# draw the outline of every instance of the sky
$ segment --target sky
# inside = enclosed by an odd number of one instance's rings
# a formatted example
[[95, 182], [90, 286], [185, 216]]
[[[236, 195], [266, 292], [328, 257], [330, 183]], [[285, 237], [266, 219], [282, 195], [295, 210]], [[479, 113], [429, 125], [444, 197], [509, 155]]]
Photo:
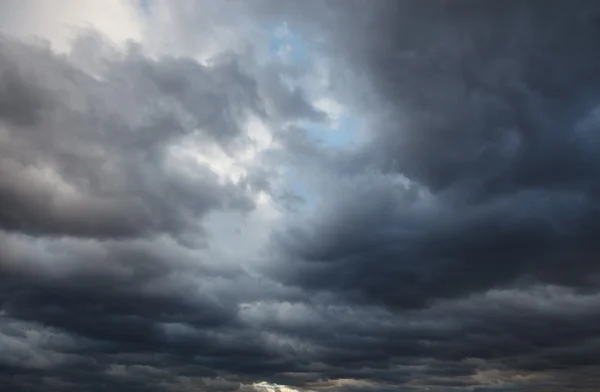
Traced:
[[12, 392], [551, 392], [595, 392], [600, 382], [600, 123], [600, 3], [594, 0], [374, 0], [0, 0], [0, 390]]

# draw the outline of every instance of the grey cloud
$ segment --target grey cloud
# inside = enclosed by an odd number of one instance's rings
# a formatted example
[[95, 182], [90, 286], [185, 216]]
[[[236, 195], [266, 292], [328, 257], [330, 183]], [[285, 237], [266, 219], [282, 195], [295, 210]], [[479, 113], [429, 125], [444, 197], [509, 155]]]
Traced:
[[[332, 298], [315, 296], [310, 303], [290, 296], [287, 302], [272, 301], [272, 297], [244, 298], [251, 304], [238, 315], [238, 322], [213, 324], [197, 319], [205, 307], [199, 304], [189, 309], [181, 308], [181, 299], [162, 304], [146, 295], [137, 295], [131, 304], [120, 288], [93, 294], [94, 289], [73, 289], [63, 283], [60, 289], [43, 288], [43, 297], [24, 293], [36, 283], [30, 281], [21, 287], [21, 292], [5, 310], [21, 318], [33, 318], [47, 325], [55, 325], [88, 337], [88, 343], [72, 339], [55, 340], [48, 348], [73, 354], [81, 361], [52, 366], [53, 371], [27, 368], [29, 382], [40, 383], [44, 374], [51, 374], [75, 385], [124, 385], [161, 390], [170, 385], [176, 388], [188, 377], [225, 377], [232, 389], [235, 383], [265, 378], [277, 383], [303, 385], [309, 389], [317, 388], [319, 380], [330, 378], [371, 380], [367, 384], [347, 385], [339, 390], [390, 388], [397, 390], [491, 385], [499, 380], [531, 383], [533, 389], [545, 380], [560, 380], [566, 365], [575, 371], [582, 362], [569, 362], [569, 357], [580, 360], [586, 358], [585, 366], [599, 366], [594, 359], [598, 301], [598, 294], [588, 295], [557, 287], [540, 287], [534, 290], [503, 290], [439, 304], [432, 308], [400, 314], [377, 307], [332, 302]], [[36, 311], [29, 315], [16, 311], [16, 306]], [[84, 329], [72, 322], [83, 323], [86, 318], [92, 320]], [[70, 321], [70, 325], [59, 322], [61, 313]], [[156, 328], [156, 323], [165, 322], [168, 327]], [[202, 386], [204, 381], [194, 380], [192, 384]], [[75, 312], [88, 317], [72, 318]], [[95, 314], [87, 313], [86, 308], [95, 309]], [[17, 374], [23, 370], [11, 367]]]
[[[597, 56], [592, 55], [599, 34], [593, 21], [599, 10], [587, 1], [568, 9], [558, 2], [543, 3], [534, 1], [499, 7], [489, 2], [437, 2], [422, 5], [411, 2], [382, 2], [363, 12], [360, 3], [330, 3], [330, 10], [339, 17], [329, 30], [332, 45], [343, 48], [333, 56], [355, 72], [366, 72], [380, 104], [364, 108], [378, 112], [389, 121], [377, 123], [371, 141], [364, 148], [369, 168], [363, 175], [346, 175], [332, 180], [340, 184], [311, 224], [290, 230], [282, 245], [296, 267], [282, 267], [292, 282], [321, 289], [342, 290], [384, 304], [403, 307], [425, 306], [438, 298], [452, 297], [526, 280], [585, 286], [595, 286], [595, 223], [598, 211], [596, 181], [599, 162], [591, 151], [596, 137], [590, 132], [597, 88]], [[398, 181], [411, 182], [407, 190]]]
[[23, 125], [33, 125], [39, 120], [40, 112], [44, 106], [43, 91], [36, 90], [36, 86], [28, 84], [23, 75], [20, 75], [17, 67], [7, 65], [8, 61], [4, 58], [2, 62], [4, 66], [0, 73], [0, 89], [4, 92], [1, 97], [0, 102], [0, 116], [8, 122], [16, 126]]
[[[134, 44], [121, 54], [92, 34], [79, 41], [72, 53], [60, 58], [46, 49], [4, 39], [0, 48], [0, 318], [0, 383], [13, 391], [115, 391], [250, 391], [254, 382], [265, 381], [316, 391], [591, 391], [597, 386], [599, 344], [598, 247], [597, 118], [599, 7], [593, 1], [449, 2], [331, 0], [327, 3], [272, 1], [212, 3], [198, 21], [212, 18], [234, 30], [235, 23], [266, 26], [285, 20], [313, 51], [333, 66], [332, 93], [368, 125], [368, 141], [348, 149], [334, 149], [312, 142], [301, 125], [284, 127], [289, 122], [327, 120], [309, 101], [306, 85], [289, 88], [286, 78], [302, 81], [304, 71], [260, 66], [249, 49], [221, 55], [208, 66], [184, 57], [150, 59]], [[293, 199], [294, 191], [277, 187], [283, 179], [279, 165], [293, 166], [311, 185], [303, 197], [319, 199], [314, 208], [280, 211], [266, 250], [255, 258], [237, 251], [235, 264], [211, 252], [210, 236], [203, 236], [202, 218], [216, 209], [252, 210], [252, 194], [258, 191]], [[224, 181], [185, 152], [188, 147], [218, 146], [232, 156], [248, 145], [241, 124], [250, 113], [273, 126], [275, 144], [240, 183]], [[183, 19], [177, 36], [195, 35], [181, 47], [202, 47], [218, 29], [198, 38], [193, 23], [201, 7], [190, 2], [173, 11]], [[186, 243], [203, 240], [204, 248]], [[260, 39], [249, 33], [241, 41]]]
[[252, 209], [253, 203], [246, 190], [231, 183], [222, 185], [208, 167], [197, 166], [193, 171], [181, 169], [188, 163], [170, 148], [185, 141], [181, 138], [197, 135], [198, 143], [205, 137], [224, 143], [239, 136], [243, 111], [256, 110], [256, 97], [252, 81], [243, 75], [236, 63], [222, 62], [208, 68], [190, 60], [168, 59], [153, 61], [132, 52], [119, 60], [107, 60], [105, 73], [93, 77], [43, 49], [29, 46], [4, 39], [2, 45], [4, 63], [2, 98], [8, 106], [4, 117], [8, 122], [2, 131], [2, 214], [1, 225], [5, 230], [48, 234], [111, 237], [135, 236], [161, 232], [177, 234], [194, 225], [193, 220], [216, 208]]
[[[268, 100], [278, 105], [274, 115], [281, 119], [319, 119], [322, 115], [306, 102], [299, 90], [288, 92], [274, 71], [258, 75], [262, 88], [246, 73], [235, 54], [216, 57], [208, 67], [186, 58], [165, 58], [153, 60], [143, 56], [134, 45], [123, 57], [95, 34], [89, 33], [77, 42], [68, 62], [52, 54], [47, 48], [33, 47], [6, 39], [2, 43], [4, 70], [2, 74], [2, 112], [7, 124], [3, 131], [2, 192], [3, 209], [1, 226], [7, 230], [35, 233], [111, 237], [128, 237], [163, 232], [177, 235], [195, 225], [194, 221], [213, 209], [230, 208], [248, 211], [253, 208], [253, 202], [243, 184], [221, 183], [208, 167], [200, 166], [173, 148], [191, 146], [201, 150], [216, 142], [229, 155], [248, 145], [242, 129], [249, 114], [265, 117], [263, 101]], [[90, 51], [105, 54], [96, 58], [89, 55]]]
[[[274, 297], [296, 300], [302, 297], [299, 293], [265, 280], [260, 282], [238, 266], [227, 266], [220, 260], [202, 259], [202, 252], [191, 250], [175, 243], [158, 239], [136, 243], [130, 241], [52, 240], [37, 253], [35, 244], [15, 245], [12, 237], [2, 243], [11, 251], [0, 259], [0, 301], [2, 312], [0, 320], [0, 341], [4, 349], [0, 361], [10, 374], [30, 373], [29, 380], [38, 384], [50, 374], [74, 386], [101, 384], [117, 385], [134, 383], [141, 389], [150, 387], [160, 391], [182, 388], [177, 377], [206, 375], [205, 384], [194, 381], [195, 388], [221, 388], [223, 383], [214, 386], [213, 378], [224, 375], [236, 382], [232, 374], [249, 383], [253, 377], [277, 370], [281, 372], [291, 364], [280, 352], [284, 348], [277, 342], [268, 343], [268, 337], [259, 330], [248, 328], [238, 317], [238, 304], [243, 301], [257, 301]], [[169, 375], [146, 376], [125, 374], [112, 381], [114, 374], [106, 374], [114, 365], [161, 369]]]
[[459, 296], [491, 287], [514, 283], [516, 279], [537, 280], [584, 286], [596, 284], [595, 268], [590, 259], [597, 250], [591, 237], [596, 229], [589, 214], [596, 209], [593, 200], [582, 194], [566, 192], [527, 191], [497, 199], [493, 203], [468, 205], [449, 197], [425, 196], [389, 176], [372, 177], [352, 182], [350, 186], [340, 186], [336, 200], [323, 206], [313, 223], [281, 233], [279, 244], [284, 250], [282, 257], [300, 258], [294, 266], [283, 264], [281, 273], [289, 276], [290, 282], [321, 289], [345, 291], [348, 295], [363, 294], [370, 300], [398, 307], [421, 307], [438, 298]]
[[271, 66], [272, 69], [265, 73], [265, 79], [263, 83], [265, 91], [265, 96], [271, 103], [276, 114], [286, 120], [306, 120], [318, 122], [322, 122], [326, 120], [326, 114], [316, 108], [309, 102], [303, 89], [299, 86], [287, 86], [284, 79], [286, 70], [279, 67]]
[[[459, 299], [496, 289], [552, 284], [583, 292], [597, 292], [598, 278], [596, 236], [598, 232], [597, 174], [600, 162], [595, 156], [597, 119], [598, 57], [594, 55], [599, 32], [597, 26], [598, 7], [590, 2], [579, 2], [570, 8], [559, 2], [511, 2], [500, 5], [490, 2], [437, 2], [427, 3], [382, 1], [367, 7], [358, 2], [332, 2], [321, 8], [313, 4], [297, 6], [314, 13], [312, 21], [300, 20], [293, 26], [311, 37], [311, 29], [330, 38], [325, 44], [340, 71], [365, 75], [376, 100], [363, 103], [350, 100], [355, 108], [376, 113], [370, 140], [348, 160], [334, 159], [299, 138], [286, 146], [306, 165], [314, 157], [324, 163], [321, 193], [325, 200], [308, 221], [290, 222], [276, 230], [273, 263], [266, 272], [289, 284], [341, 296], [352, 303], [386, 307], [393, 312], [426, 312], [451, 299]], [[449, 325], [441, 342], [438, 334], [407, 340], [382, 338], [388, 364], [395, 351], [421, 358], [429, 357], [453, 363], [467, 357], [483, 358], [492, 366], [500, 361], [510, 368], [521, 360], [532, 364], [527, 371], [568, 367], [567, 373], [577, 374], [579, 366], [597, 366], [582, 346], [593, 351], [594, 321], [584, 318], [571, 330], [568, 313], [528, 316], [528, 309], [494, 315], [493, 302], [486, 298], [482, 307], [471, 311], [457, 333]], [[438, 379], [439, 387], [475, 387], [476, 381], [451, 377]], [[537, 380], [539, 390], [552, 390], [563, 381], [553, 375], [549, 385]], [[354, 356], [342, 352], [346, 370]], [[409, 378], [416, 378], [419, 371], [413, 370]]]

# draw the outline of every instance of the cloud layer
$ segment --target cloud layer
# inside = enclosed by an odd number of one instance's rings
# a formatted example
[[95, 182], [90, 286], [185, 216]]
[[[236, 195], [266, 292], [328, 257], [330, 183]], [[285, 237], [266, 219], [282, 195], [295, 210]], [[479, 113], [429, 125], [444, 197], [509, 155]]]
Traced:
[[62, 1], [50, 10], [44, 2], [30, 0], [0, 4], [0, 46], [0, 384], [12, 391], [456, 391], [593, 391], [600, 380], [600, 298], [597, 236], [600, 231], [598, 123], [600, 8], [594, 1], [505, 1], [326, 1], [109, 1], [110, 18], [88, 1]]

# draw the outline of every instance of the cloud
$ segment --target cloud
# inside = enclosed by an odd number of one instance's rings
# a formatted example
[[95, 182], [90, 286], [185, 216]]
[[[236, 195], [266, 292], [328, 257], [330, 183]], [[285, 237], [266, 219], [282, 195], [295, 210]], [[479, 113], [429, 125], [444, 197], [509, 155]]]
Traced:
[[[0, 384], [13, 391], [376, 391], [592, 391], [597, 383], [600, 324], [596, 235], [598, 216], [598, 91], [597, 21], [600, 9], [594, 2], [483, 2], [327, 1], [114, 1], [109, 4], [114, 19], [87, 2], [49, 7], [33, 0], [2, 4], [0, 15], [11, 15], [0, 36]], [[352, 126], [352, 136], [331, 145], [318, 135]]]
[[43, 49], [5, 40], [2, 46], [5, 58], [3, 74], [3, 116], [2, 200], [6, 208], [1, 220], [2, 228], [29, 233], [59, 234], [105, 237], [136, 236], [162, 232], [177, 233], [194, 224], [190, 219], [201, 216], [213, 208], [227, 207], [253, 209], [253, 201], [241, 186], [231, 183], [220, 183], [210, 168], [178, 155], [175, 149], [184, 137], [194, 138], [196, 143], [215, 142], [225, 146], [240, 135], [244, 116], [256, 109], [253, 82], [244, 76], [234, 62], [227, 61], [208, 67], [187, 60], [169, 59], [154, 61], [131, 52], [122, 59], [106, 60], [103, 74], [91, 75]]
[[[593, 233], [598, 229], [593, 222], [598, 211], [594, 181], [599, 164], [589, 147], [596, 139], [591, 133], [579, 131], [597, 105], [593, 93], [598, 83], [595, 71], [597, 59], [591, 55], [597, 33], [591, 23], [598, 11], [592, 6], [564, 9], [556, 2], [543, 11], [534, 2], [499, 9], [486, 3], [420, 5], [386, 2], [360, 13], [360, 5], [351, 2], [346, 5], [331, 3], [331, 12], [341, 15], [332, 28], [332, 45], [342, 45], [338, 61], [348, 66], [351, 72], [367, 72], [378, 106], [362, 106], [377, 112], [384, 121], [373, 122], [372, 138], [358, 155], [365, 172], [335, 181], [333, 194], [310, 224], [299, 227], [293, 225], [283, 244], [294, 261], [298, 271], [285, 270], [292, 282], [321, 289], [342, 290], [388, 306], [423, 307], [436, 299], [459, 296], [524, 280], [588, 287], [595, 284]], [[357, 31], [369, 31], [359, 38]]]

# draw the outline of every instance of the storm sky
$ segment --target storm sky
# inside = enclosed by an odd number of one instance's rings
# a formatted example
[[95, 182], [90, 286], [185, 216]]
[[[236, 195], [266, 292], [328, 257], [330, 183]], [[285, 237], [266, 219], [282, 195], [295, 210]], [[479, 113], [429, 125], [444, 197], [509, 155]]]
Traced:
[[600, 1], [552, 0], [0, 0], [0, 390], [10, 392], [323, 392], [465, 392], [596, 391], [600, 377]]

